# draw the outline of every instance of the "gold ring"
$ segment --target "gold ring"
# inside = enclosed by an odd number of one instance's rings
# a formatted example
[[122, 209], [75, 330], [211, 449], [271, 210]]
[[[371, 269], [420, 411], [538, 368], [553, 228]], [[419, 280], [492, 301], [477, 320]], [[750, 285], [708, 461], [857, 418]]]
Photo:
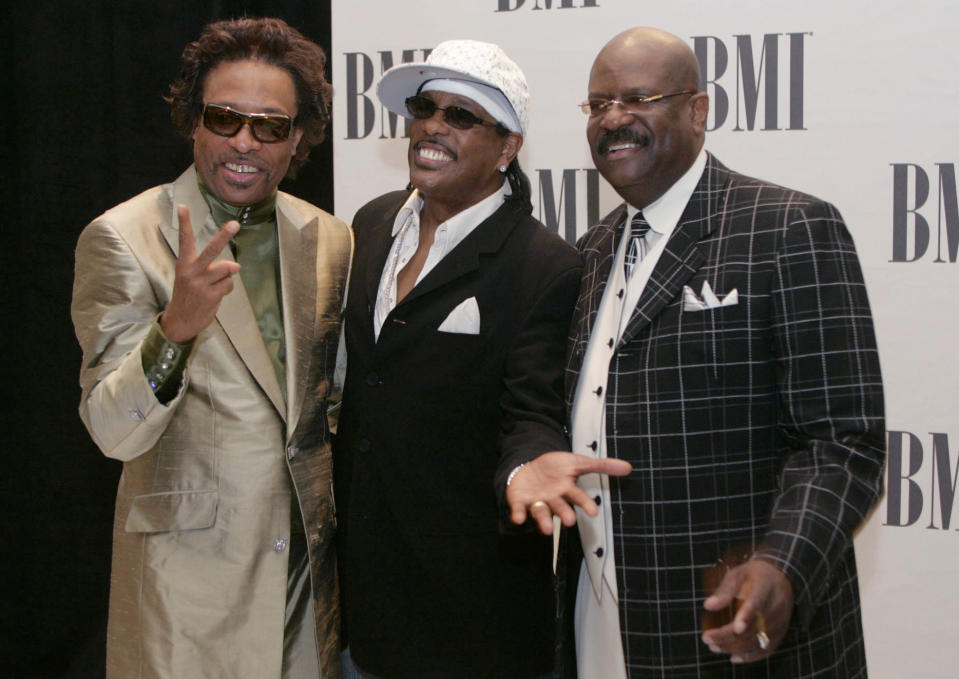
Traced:
[[770, 641], [768, 636], [765, 631], [759, 631], [756, 636], [756, 639], [761, 650], [766, 650], [769, 646]]
[[541, 500], [539, 500], [534, 502], [529, 506], [528, 510], [531, 514], [534, 509], [538, 507], [543, 507], [548, 510], [549, 508], [546, 502]]

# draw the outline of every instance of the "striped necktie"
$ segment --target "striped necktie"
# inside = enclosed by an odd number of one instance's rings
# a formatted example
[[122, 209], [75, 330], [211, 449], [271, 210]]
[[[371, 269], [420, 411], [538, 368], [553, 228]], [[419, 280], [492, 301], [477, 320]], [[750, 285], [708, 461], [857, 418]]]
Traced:
[[626, 279], [629, 279], [635, 264], [639, 263], [647, 253], [647, 243], [645, 237], [650, 228], [641, 211], [637, 211], [630, 223], [630, 233], [626, 256], [624, 260]]

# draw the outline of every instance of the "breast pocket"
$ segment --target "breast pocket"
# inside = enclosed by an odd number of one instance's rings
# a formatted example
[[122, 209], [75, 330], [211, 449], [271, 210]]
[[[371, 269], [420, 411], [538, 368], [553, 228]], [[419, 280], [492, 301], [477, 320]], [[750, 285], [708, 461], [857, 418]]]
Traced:
[[444, 385], [454, 384], [461, 389], [477, 376], [477, 372], [490, 369], [489, 363], [493, 350], [489, 343], [489, 338], [484, 335], [445, 332], [430, 329], [424, 332], [418, 340], [424, 343], [418, 348], [424, 357], [423, 364], [434, 366], [437, 379], [441, 379]]
[[767, 370], [770, 357], [770, 339], [768, 306], [764, 297], [758, 303], [741, 295], [738, 304], [698, 310], [688, 310], [680, 303], [675, 310], [675, 329], [676, 360], [688, 377], [695, 377], [711, 390], [717, 389], [722, 393], [748, 392], [757, 376], [756, 369]]
[[748, 343], [751, 332], [748, 312], [743, 304], [692, 311], [684, 307], [683, 299], [679, 297], [662, 310], [633, 340], [627, 350], [643, 353], [643, 362], [660, 369], [703, 370], [748, 356]]

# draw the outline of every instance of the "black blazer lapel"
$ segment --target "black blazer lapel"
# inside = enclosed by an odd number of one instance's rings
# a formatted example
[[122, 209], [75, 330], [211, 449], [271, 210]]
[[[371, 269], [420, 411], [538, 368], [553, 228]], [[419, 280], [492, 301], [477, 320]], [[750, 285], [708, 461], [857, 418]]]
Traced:
[[631, 340], [661, 312], [681, 291], [683, 286], [695, 273], [705, 260], [705, 254], [699, 246], [702, 240], [715, 229], [724, 212], [720, 207], [720, 201], [725, 199], [729, 172], [709, 154], [705, 170], [664, 250], [656, 264], [622, 335], [619, 346]]
[[[412, 289], [397, 306], [398, 308], [479, 268], [481, 254], [498, 251], [510, 233], [523, 215], [518, 201], [507, 200], [496, 212], [479, 225], [451, 251], [420, 281]], [[375, 289], [372, 296], [375, 300]]]

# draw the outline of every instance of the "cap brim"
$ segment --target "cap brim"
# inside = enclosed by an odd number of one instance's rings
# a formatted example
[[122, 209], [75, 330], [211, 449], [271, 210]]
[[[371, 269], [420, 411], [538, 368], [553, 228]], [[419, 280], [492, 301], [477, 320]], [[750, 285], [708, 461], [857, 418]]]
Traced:
[[380, 80], [377, 86], [377, 95], [382, 104], [393, 113], [406, 117], [410, 117], [404, 102], [407, 98], [416, 94], [424, 83], [430, 80], [445, 78], [449, 78], [478, 83], [489, 86], [494, 87], [491, 83], [459, 70], [434, 66], [424, 63], [399, 64], [387, 71]]

